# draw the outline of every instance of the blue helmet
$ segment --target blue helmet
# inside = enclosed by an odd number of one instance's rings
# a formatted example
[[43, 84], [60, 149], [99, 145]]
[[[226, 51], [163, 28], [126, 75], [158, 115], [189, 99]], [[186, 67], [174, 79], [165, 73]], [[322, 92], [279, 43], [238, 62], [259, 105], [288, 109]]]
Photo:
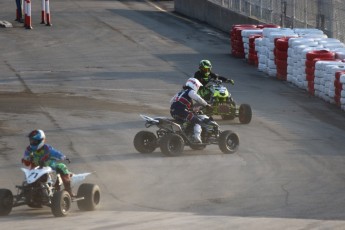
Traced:
[[36, 130], [31, 131], [29, 135], [28, 135], [30, 143], [30, 148], [34, 151], [35, 151], [43, 147], [45, 140], [46, 137], [44, 132], [41, 130], [38, 129]]

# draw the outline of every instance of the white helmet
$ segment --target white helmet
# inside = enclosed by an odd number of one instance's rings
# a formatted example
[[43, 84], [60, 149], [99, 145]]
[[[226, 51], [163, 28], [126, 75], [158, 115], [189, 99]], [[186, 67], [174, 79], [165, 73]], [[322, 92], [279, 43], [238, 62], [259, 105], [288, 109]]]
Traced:
[[194, 78], [189, 78], [186, 83], [185, 85], [189, 87], [195, 91], [195, 92], [199, 92], [198, 91], [201, 85], [202, 86], [203, 86], [198, 79]]

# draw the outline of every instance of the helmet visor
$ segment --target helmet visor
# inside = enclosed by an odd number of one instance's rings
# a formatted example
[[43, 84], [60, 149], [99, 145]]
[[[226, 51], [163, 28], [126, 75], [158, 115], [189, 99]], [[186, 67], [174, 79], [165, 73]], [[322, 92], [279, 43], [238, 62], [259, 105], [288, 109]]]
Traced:
[[30, 145], [34, 146], [38, 146], [42, 141], [43, 140], [40, 140], [30, 139]]
[[211, 70], [211, 68], [207, 67], [201, 67], [202, 71], [206, 73], [206, 72], [210, 72]]
[[209, 75], [211, 71], [211, 69], [206, 67], [201, 67], [201, 69], [205, 76], [209, 76]]

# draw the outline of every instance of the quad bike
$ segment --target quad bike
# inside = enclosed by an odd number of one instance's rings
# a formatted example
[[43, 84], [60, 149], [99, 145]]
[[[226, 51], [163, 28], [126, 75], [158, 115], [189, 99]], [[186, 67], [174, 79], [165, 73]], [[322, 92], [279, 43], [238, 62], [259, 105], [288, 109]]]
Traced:
[[180, 123], [175, 120], [164, 117], [156, 117], [152, 118], [144, 115], [140, 115], [145, 121], [145, 127], [148, 128], [152, 126], [157, 126], [156, 134], [149, 131], [141, 131], [136, 134], [134, 138], [134, 146], [137, 151], [141, 153], [152, 153], [159, 146], [162, 153], [168, 156], [177, 156], [182, 154], [185, 145], [186, 145], [195, 150], [202, 150], [208, 145], [217, 144], [222, 152], [226, 154], [234, 153], [238, 150], [239, 144], [239, 138], [237, 134], [230, 130], [221, 131], [219, 125], [211, 118], [202, 114], [197, 114], [198, 117], [204, 121], [201, 125], [202, 129], [201, 135], [202, 143], [195, 143], [193, 140], [193, 125], [188, 122]]
[[[76, 202], [79, 209], [83, 211], [92, 211], [99, 207], [100, 199], [100, 190], [97, 184], [84, 183], [79, 186], [76, 197], [71, 197], [69, 193], [61, 188], [62, 182], [60, 175], [55, 172], [51, 167], [38, 166], [32, 169], [21, 168], [25, 175], [25, 179], [21, 186], [16, 186], [17, 190], [17, 195], [15, 195], [8, 189], [0, 189], [0, 216], [4, 216], [9, 215], [13, 207], [26, 205], [32, 208], [43, 208], [43, 206], [47, 206], [51, 208], [52, 214], [56, 217], [62, 217], [67, 215], [70, 210], [72, 202]], [[84, 173], [80, 174], [72, 174], [71, 181], [71, 186], [74, 187], [86, 178], [86, 177], [92, 173]]]
[[[232, 120], [238, 117], [241, 124], [247, 124], [251, 122], [252, 116], [252, 111], [250, 105], [246, 104], [237, 105], [231, 96], [231, 95], [227, 88], [223, 85], [221, 80], [215, 80], [211, 79], [209, 83], [205, 86], [204, 90], [209, 92], [200, 92], [206, 101], [213, 107], [205, 110], [204, 113], [209, 116], [216, 115], [220, 115], [223, 120]], [[204, 95], [208, 95], [206, 94], [210, 95], [206, 99]]]

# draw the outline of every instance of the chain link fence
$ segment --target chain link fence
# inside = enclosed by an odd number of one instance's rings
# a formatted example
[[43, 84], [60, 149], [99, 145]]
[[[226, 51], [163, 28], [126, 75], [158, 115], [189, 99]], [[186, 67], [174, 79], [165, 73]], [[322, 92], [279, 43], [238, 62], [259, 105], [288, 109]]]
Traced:
[[292, 28], [315, 28], [323, 30], [325, 34], [326, 34], [330, 37], [336, 38], [345, 43], [345, 23], [343, 22], [345, 19], [345, 0], [208, 0], [208, 1], [229, 9], [235, 12], [260, 21], [264, 23], [270, 23], [280, 25], [281, 27]]

